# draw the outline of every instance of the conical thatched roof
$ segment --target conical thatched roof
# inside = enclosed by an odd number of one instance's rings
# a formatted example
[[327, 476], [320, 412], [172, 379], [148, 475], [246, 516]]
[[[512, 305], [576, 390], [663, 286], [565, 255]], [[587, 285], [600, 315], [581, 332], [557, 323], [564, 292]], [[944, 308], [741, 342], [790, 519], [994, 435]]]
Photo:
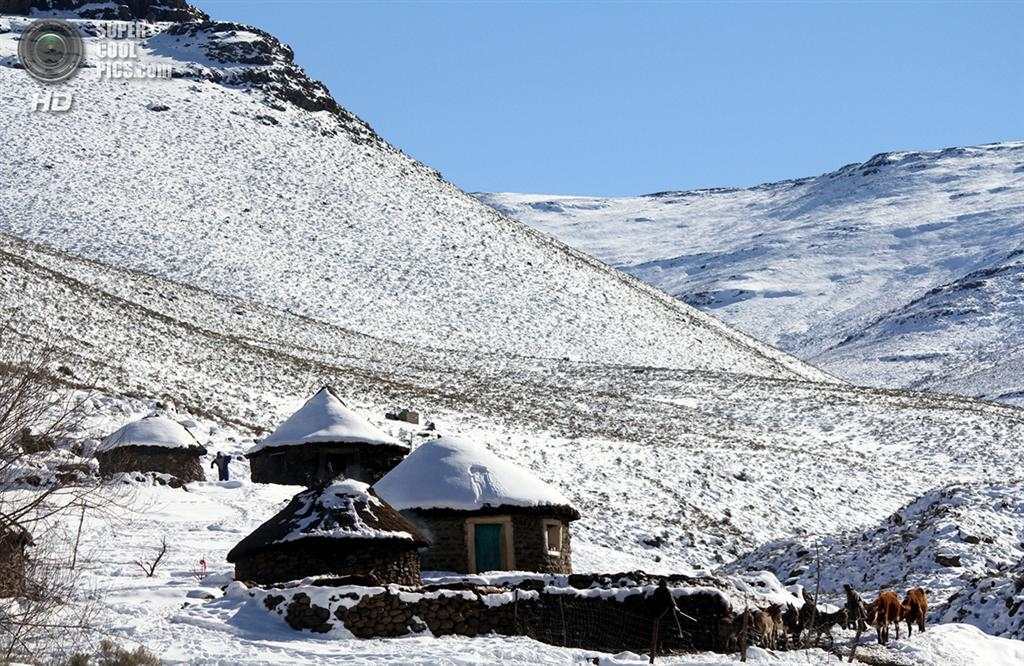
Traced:
[[550, 508], [572, 520], [579, 519], [579, 513], [562, 493], [523, 468], [496, 455], [482, 445], [456, 438], [444, 438], [425, 443], [415, 450], [372, 487], [376, 492], [398, 510], [415, 509], [447, 509], [461, 511], [474, 511], [496, 507]]
[[185, 427], [173, 420], [163, 416], [153, 415], [127, 424], [104, 439], [97, 448], [97, 454], [125, 447], [154, 447], [170, 449], [195, 449], [197, 454], [205, 454], [206, 450], [192, 434]]
[[408, 450], [408, 446], [379, 429], [357, 413], [346, 406], [330, 387], [324, 386], [297, 411], [288, 418], [269, 436], [258, 443], [246, 453], [250, 455], [267, 448], [317, 443], [352, 443], [398, 447]]
[[334, 543], [340, 547], [356, 548], [370, 544], [407, 550], [430, 544], [416, 528], [373, 492], [367, 484], [352, 480], [332, 481], [296, 494], [284, 509], [264, 523], [235, 546], [227, 555], [227, 560], [233, 563], [241, 558], [272, 547], [298, 542], [305, 544], [313, 542]]

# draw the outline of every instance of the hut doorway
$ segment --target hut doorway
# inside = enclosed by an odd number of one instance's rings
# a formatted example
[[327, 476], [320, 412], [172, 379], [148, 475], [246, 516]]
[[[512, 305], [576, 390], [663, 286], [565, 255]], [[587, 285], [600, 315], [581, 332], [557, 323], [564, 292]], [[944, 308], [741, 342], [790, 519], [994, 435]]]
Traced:
[[514, 563], [512, 531], [512, 522], [510, 516], [471, 518], [466, 520], [467, 544], [469, 569], [471, 573], [514, 569]]
[[475, 525], [475, 563], [477, 571], [491, 571], [503, 569], [501, 553], [501, 538], [502, 526], [498, 524], [491, 524], [484, 523]]

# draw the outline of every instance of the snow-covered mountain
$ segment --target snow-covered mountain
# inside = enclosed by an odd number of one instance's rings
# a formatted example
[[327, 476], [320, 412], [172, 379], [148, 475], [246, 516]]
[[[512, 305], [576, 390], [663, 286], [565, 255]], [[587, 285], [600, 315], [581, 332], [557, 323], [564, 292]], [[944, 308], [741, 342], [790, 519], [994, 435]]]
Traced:
[[1019, 371], [1024, 355], [1024, 143], [1014, 142], [928, 152], [885, 153], [817, 177], [768, 184], [746, 189], [715, 189], [614, 198], [520, 194], [479, 194], [483, 201], [759, 338], [854, 383], [947, 391], [1024, 404], [1024, 377]]
[[484, 206], [381, 139], [292, 63], [292, 50], [258, 29], [222, 22], [174, 22], [140, 44], [137, 64], [171, 66], [175, 78], [158, 80], [96, 80], [102, 62], [93, 37], [86, 40], [87, 68], [60, 89], [74, 95], [74, 110], [62, 115], [28, 112], [29, 101], [43, 88], [16, 66], [16, 37], [28, 20], [8, 16], [0, 36], [0, 101], [8, 110], [0, 152], [0, 231], [112, 265], [122, 266], [319, 319], [369, 335], [451, 349], [817, 379], [826, 375]]

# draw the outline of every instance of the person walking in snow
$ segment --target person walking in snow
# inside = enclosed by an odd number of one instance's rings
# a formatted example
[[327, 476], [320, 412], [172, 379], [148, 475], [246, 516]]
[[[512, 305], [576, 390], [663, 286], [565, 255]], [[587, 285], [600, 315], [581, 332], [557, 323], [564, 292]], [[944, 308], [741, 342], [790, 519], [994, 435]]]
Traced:
[[211, 462], [211, 468], [215, 465], [218, 467], [219, 481], [225, 481], [229, 480], [229, 462], [231, 461], [232, 457], [221, 452], [217, 452], [216, 456]]

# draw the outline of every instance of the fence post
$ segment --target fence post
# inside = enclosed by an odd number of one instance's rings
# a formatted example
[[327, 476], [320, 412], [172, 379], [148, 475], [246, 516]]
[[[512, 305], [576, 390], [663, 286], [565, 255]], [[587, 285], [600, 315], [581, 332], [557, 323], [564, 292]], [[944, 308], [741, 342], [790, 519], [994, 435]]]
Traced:
[[559, 601], [560, 611], [562, 630], [562, 646], [568, 647], [567, 634], [564, 612], [564, 595], [560, 594], [558, 595]]
[[514, 630], [516, 635], [520, 635], [520, 629], [518, 617], [518, 603], [519, 589], [518, 587], [514, 589]]

